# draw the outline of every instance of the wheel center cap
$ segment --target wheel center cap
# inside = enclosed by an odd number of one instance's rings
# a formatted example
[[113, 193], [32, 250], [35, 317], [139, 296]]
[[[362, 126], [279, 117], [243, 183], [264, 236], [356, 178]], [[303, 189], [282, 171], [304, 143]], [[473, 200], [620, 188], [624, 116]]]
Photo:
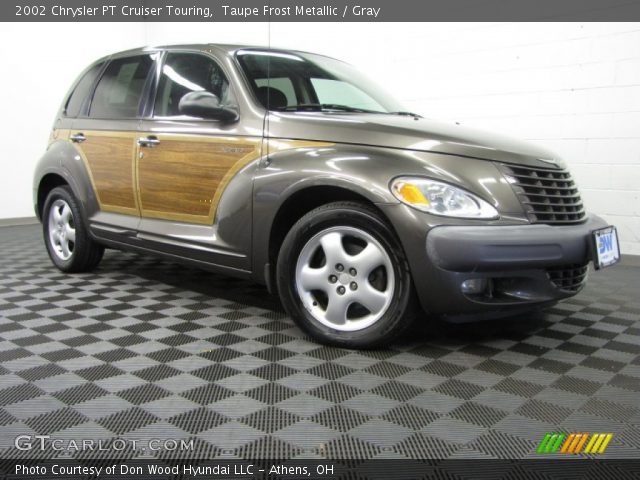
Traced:
[[343, 285], [347, 285], [348, 284], [350, 279], [348, 274], [344, 273], [341, 273], [338, 278], [340, 283]]

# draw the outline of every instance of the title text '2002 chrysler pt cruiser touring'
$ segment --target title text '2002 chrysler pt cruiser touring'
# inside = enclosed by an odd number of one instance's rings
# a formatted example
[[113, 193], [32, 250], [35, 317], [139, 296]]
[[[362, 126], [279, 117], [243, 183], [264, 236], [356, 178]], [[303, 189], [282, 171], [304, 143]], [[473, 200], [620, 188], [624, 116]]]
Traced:
[[321, 341], [347, 347], [370, 347], [386, 342], [402, 331], [420, 311], [457, 321], [512, 314], [547, 305], [576, 294], [584, 285], [590, 260], [599, 268], [616, 262], [620, 258], [616, 230], [598, 217], [585, 213], [578, 190], [563, 162], [550, 152], [530, 144], [457, 126], [440, 124], [411, 113], [345, 63], [327, 57], [295, 51], [215, 45], [185, 45], [125, 51], [99, 60], [83, 72], [67, 95], [55, 121], [48, 149], [36, 168], [33, 198], [49, 255], [56, 266], [67, 273], [91, 270], [100, 262], [105, 247], [152, 252], [173, 260], [255, 280], [278, 293], [286, 310], [306, 332]]

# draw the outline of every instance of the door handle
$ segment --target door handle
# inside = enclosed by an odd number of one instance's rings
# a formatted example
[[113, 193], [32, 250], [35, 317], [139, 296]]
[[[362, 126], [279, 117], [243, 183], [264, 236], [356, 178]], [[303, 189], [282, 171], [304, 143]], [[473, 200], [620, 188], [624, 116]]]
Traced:
[[85, 135], [82, 133], [77, 133], [75, 134], [70, 136], [70, 140], [75, 143], [81, 143], [85, 141], [86, 139]]
[[154, 147], [160, 144], [160, 140], [156, 137], [154, 136], [149, 136], [147, 137], [143, 137], [139, 138], [137, 142], [139, 146], [146, 147]]

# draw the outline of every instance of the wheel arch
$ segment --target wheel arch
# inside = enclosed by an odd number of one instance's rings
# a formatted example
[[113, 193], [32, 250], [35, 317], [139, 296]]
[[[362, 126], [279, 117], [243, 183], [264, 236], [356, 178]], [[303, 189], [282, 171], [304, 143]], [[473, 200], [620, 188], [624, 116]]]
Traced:
[[55, 188], [61, 186], [68, 186], [73, 189], [67, 179], [64, 178], [61, 174], [50, 172], [43, 176], [38, 183], [36, 204], [37, 208], [36, 213], [38, 218], [42, 221], [45, 201], [50, 192]]
[[52, 189], [64, 185], [70, 188], [73, 194], [79, 203], [82, 219], [86, 223], [88, 217], [99, 210], [97, 198], [90, 175], [84, 162], [80, 161], [80, 153], [72, 143], [61, 139], [52, 143], [45, 154], [41, 157], [36, 166], [33, 179], [33, 201], [35, 212], [38, 218], [42, 220], [43, 209], [47, 196]]
[[264, 275], [263, 280], [271, 292], [276, 292], [275, 279], [275, 266], [282, 242], [293, 225], [307, 213], [320, 206], [337, 201], [351, 201], [364, 204], [374, 209], [393, 228], [388, 218], [376, 205], [374, 200], [365, 194], [343, 185], [327, 184], [316, 184], [305, 186], [294, 191], [282, 201], [273, 218], [268, 234], [268, 244], [266, 254], [267, 263], [263, 266]]

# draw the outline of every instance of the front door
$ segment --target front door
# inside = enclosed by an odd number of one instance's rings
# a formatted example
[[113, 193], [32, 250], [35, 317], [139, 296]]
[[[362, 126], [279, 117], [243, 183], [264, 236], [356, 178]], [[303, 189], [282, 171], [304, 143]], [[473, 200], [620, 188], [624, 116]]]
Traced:
[[138, 176], [138, 189], [141, 220], [139, 228], [141, 235], [158, 241], [164, 248], [181, 255], [181, 249], [189, 249], [188, 257], [202, 256], [204, 261], [243, 269], [248, 267], [251, 233], [251, 207], [253, 169], [261, 154], [262, 131], [253, 136], [243, 134], [238, 123], [227, 123], [184, 116], [179, 110], [180, 99], [187, 93], [195, 91], [207, 91], [216, 95], [224, 105], [235, 105], [233, 92], [225, 73], [214, 59], [203, 53], [185, 52], [167, 52], [162, 68], [156, 94], [152, 117], [142, 122], [139, 135]]

